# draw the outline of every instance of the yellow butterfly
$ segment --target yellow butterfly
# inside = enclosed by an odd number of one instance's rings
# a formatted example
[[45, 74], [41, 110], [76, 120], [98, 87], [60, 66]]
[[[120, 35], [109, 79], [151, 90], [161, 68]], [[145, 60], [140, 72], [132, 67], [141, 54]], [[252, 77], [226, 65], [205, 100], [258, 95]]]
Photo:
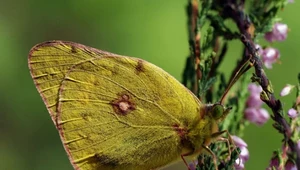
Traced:
[[218, 132], [218, 122], [222, 120], [229, 111], [219, 104], [212, 104], [204, 105], [187, 89], [173, 77], [158, 67], [144, 60], [114, 54], [72, 42], [58, 41], [50, 41], [39, 44], [32, 48], [29, 54], [28, 62], [32, 78], [49, 112], [54, 123], [58, 130], [65, 149], [74, 168], [84, 170], [140, 170], [155, 169], [166, 166], [172, 162], [182, 159], [186, 156], [195, 155], [205, 152], [213, 154], [208, 147], [211, 141], [226, 131]]

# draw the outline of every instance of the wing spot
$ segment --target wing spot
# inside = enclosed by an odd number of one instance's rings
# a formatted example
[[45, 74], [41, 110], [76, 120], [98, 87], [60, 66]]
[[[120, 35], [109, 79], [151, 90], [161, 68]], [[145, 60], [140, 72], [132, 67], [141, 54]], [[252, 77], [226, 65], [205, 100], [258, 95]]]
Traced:
[[121, 93], [117, 99], [111, 102], [112, 105], [114, 110], [117, 114], [123, 115], [127, 115], [130, 111], [132, 111], [136, 109], [136, 105], [135, 104], [131, 98], [130, 95], [129, 95], [125, 93]]

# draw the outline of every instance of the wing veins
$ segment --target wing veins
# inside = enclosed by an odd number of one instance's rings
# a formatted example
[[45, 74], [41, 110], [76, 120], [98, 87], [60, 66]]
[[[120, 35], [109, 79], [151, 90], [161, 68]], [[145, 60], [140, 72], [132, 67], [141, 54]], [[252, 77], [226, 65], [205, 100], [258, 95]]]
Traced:
[[[162, 108], [155, 102], [145, 99], [141, 97], [140, 97], [124, 86], [115, 81], [111, 80], [112, 79], [105, 77], [107, 76], [103, 76], [99, 74], [96, 74], [92, 72], [87, 71], [77, 70], [77, 72], [82, 72], [87, 73], [87, 72], [94, 75], [98, 77], [100, 77], [113, 83], [118, 86], [122, 88], [134, 96], [139, 99], [153, 104], [160, 109], [160, 110], [171, 118], [178, 123], [180, 123], [178, 119], [177, 119], [173, 116], [167, 112]], [[95, 85], [90, 83], [89, 83], [85, 83], [93, 86]], [[73, 80], [77, 80], [72, 78], [71, 78]], [[77, 81], [79, 81], [78, 79]]]

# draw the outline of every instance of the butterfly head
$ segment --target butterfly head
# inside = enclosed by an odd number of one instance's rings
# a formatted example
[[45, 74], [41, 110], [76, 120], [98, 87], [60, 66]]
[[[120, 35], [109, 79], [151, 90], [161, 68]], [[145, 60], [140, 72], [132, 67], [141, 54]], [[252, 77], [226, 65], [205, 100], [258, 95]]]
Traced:
[[224, 105], [217, 103], [209, 106], [208, 107], [208, 113], [211, 118], [218, 122], [219, 122], [225, 119], [225, 118], [230, 111], [231, 109], [231, 107], [226, 108]]

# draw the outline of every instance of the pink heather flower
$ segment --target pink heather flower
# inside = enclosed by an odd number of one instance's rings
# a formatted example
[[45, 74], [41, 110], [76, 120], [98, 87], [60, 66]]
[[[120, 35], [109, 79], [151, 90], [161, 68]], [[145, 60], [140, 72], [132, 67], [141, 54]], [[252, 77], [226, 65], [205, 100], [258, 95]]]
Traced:
[[261, 58], [262, 56], [262, 60], [264, 64], [266, 67], [266, 68], [270, 69], [272, 68], [272, 64], [276, 62], [277, 62], [280, 57], [280, 54], [278, 50], [274, 48], [269, 47], [265, 49], [264, 49]]
[[235, 163], [234, 166], [236, 170], [244, 170], [244, 165], [245, 167], [244, 162], [242, 159], [237, 159], [236, 161], [235, 159]]
[[294, 3], [294, 0], [288, 0], [288, 3]]
[[289, 160], [288, 160], [285, 165], [285, 170], [297, 170], [297, 168], [294, 162], [293, 162]]
[[253, 83], [252, 83], [248, 85], [248, 89], [250, 93], [250, 95], [247, 100], [246, 103], [247, 107], [262, 107], [260, 106], [264, 103], [263, 102], [260, 98], [260, 93], [262, 92], [262, 88], [259, 86]]
[[245, 118], [251, 122], [257, 124], [257, 125], [261, 125], [265, 123], [269, 118], [270, 117], [266, 109], [261, 108], [261, 106], [263, 103], [260, 98], [260, 93], [262, 92], [262, 88], [259, 86], [253, 83], [251, 83], [250, 85], [249, 83], [248, 89], [250, 93], [250, 95], [247, 100], [246, 103], [247, 108], [245, 109], [244, 113]]
[[245, 147], [241, 147], [240, 150], [241, 148], [240, 159], [241, 159], [245, 161], [245, 162], [249, 160], [249, 152], [247, 148]]
[[257, 125], [262, 125], [270, 118], [269, 114], [266, 109], [261, 108], [257, 108], [249, 107], [250, 108], [246, 108], [244, 112], [245, 115], [244, 115], [247, 120]]
[[237, 136], [233, 135], [231, 137], [236, 146], [241, 147], [247, 147], [247, 144], [244, 140]]
[[280, 95], [281, 96], [285, 96], [289, 94], [290, 94], [290, 93], [294, 87], [293, 85], [288, 84], [281, 90]]
[[240, 148], [241, 150], [241, 152], [238, 159], [235, 162], [235, 168], [239, 170], [240, 169], [244, 169], [244, 165], [247, 160], [248, 162], [249, 156], [249, 151], [248, 151], [246, 142], [237, 136], [231, 136], [232, 139], [236, 146]]
[[263, 62], [266, 67], [266, 68], [270, 69], [272, 68], [272, 64], [275, 62], [277, 62], [280, 56], [280, 54], [278, 50], [274, 48], [269, 47], [264, 49], [258, 44], [255, 45], [255, 46], [258, 54], [261, 58]]
[[293, 108], [292, 108], [288, 110], [288, 116], [293, 119], [297, 117], [298, 117], [298, 115], [297, 110], [296, 110]]
[[270, 42], [279, 41], [284, 41], [287, 37], [288, 30], [288, 26], [285, 24], [279, 23], [275, 23], [273, 27], [271, 32], [267, 32], [265, 35], [265, 39]]
[[263, 91], [262, 90], [261, 86], [257, 85], [254, 83], [250, 83], [248, 86], [248, 90], [249, 90], [251, 94], [258, 95], [256, 94], [261, 95], [259, 94]]

